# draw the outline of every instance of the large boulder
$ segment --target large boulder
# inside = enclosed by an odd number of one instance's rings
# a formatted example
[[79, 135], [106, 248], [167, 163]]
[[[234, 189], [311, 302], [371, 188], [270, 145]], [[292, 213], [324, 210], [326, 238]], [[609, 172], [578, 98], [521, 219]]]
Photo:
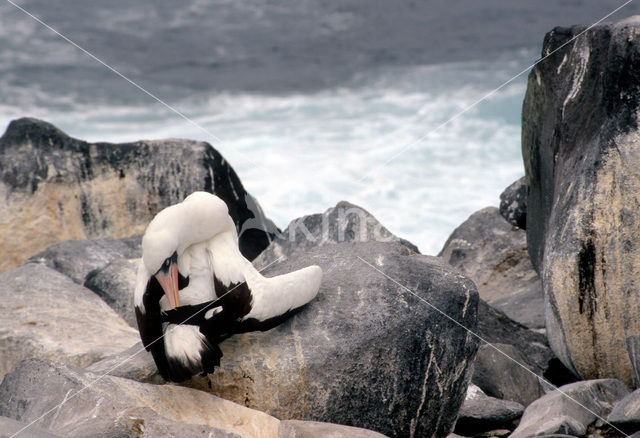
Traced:
[[38, 359], [29, 359], [20, 363], [12, 373], [7, 374], [0, 385], [0, 415], [42, 428], [63, 436], [169, 436], [231, 438], [278, 438], [279, 420], [268, 415], [219, 398], [201, 391], [174, 385], [151, 385], [111, 376], [94, 374], [75, 367]]
[[323, 281], [317, 298], [293, 317], [270, 331], [237, 335], [220, 344], [224, 354], [220, 368], [207, 378], [193, 378], [192, 384], [225, 398], [279, 417], [332, 422], [375, 430], [390, 436], [444, 436], [450, 431], [465, 395], [471, 364], [479, 342], [468, 331], [435, 310], [434, 306], [470, 330], [476, 331], [477, 292], [473, 283], [437, 258], [419, 255], [397, 242], [346, 242], [313, 247], [283, 262], [271, 265], [262, 273], [273, 276], [314, 264], [323, 268]]
[[30, 357], [46, 358], [73, 365], [86, 366], [130, 347], [139, 340], [138, 332], [129, 326], [93, 292], [75, 283], [68, 277], [42, 264], [28, 263], [0, 275], [0, 377], [12, 369], [23, 359]]
[[638, 385], [629, 345], [637, 344], [640, 327], [640, 222], [635, 218], [640, 216], [640, 134], [638, 130], [638, 112], [640, 105], [640, 15], [614, 23], [600, 24], [587, 30], [586, 25], [555, 29], [546, 35], [542, 52], [545, 59], [534, 67], [530, 74], [523, 109], [522, 145], [528, 190], [527, 227], [528, 248], [534, 265], [541, 275], [546, 303], [546, 326], [551, 347], [565, 365], [587, 379], [615, 377], [631, 385]]
[[487, 207], [473, 214], [453, 231], [439, 254], [446, 262], [457, 268], [476, 283], [481, 298], [513, 319], [531, 328], [539, 329], [544, 328], [544, 301], [540, 279], [531, 264], [527, 251], [526, 233], [521, 229], [515, 228], [504, 219], [496, 207]]
[[614, 379], [599, 379], [601, 380], [582, 381], [563, 386], [537, 400], [526, 408], [519, 425], [509, 438], [526, 438], [530, 437], [557, 434], [564, 434], [576, 436], [585, 436], [588, 427], [597, 421], [605, 419], [615, 404], [630, 392], [621, 381]]
[[0, 272], [16, 266], [32, 255], [53, 244], [64, 240], [106, 237], [124, 237], [142, 233], [152, 217], [162, 208], [180, 201], [193, 191], [202, 190], [214, 193], [226, 202], [239, 231], [241, 251], [249, 259], [255, 258], [269, 243], [277, 228], [265, 217], [256, 201], [244, 189], [234, 170], [216, 150], [207, 143], [176, 139], [117, 144], [89, 143], [69, 137], [52, 125], [36, 119], [24, 118], [10, 123], [0, 142], [0, 196], [4, 204], [0, 221], [0, 238], [3, 242], [3, 257], [0, 263]]

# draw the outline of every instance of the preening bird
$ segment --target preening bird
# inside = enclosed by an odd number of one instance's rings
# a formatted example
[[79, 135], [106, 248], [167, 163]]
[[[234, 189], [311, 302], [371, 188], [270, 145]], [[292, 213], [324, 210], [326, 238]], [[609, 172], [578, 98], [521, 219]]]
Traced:
[[142, 258], [139, 264], [134, 294], [135, 313], [143, 345], [152, 355], [160, 373], [166, 380], [183, 381], [199, 373], [211, 373], [220, 362], [222, 355], [218, 343], [234, 334], [255, 330], [265, 330], [273, 327], [316, 296], [323, 272], [317, 265], [271, 278], [263, 277], [239, 251], [237, 233], [226, 204], [216, 196], [205, 192], [194, 192], [182, 202], [166, 208], [157, 214], [149, 224], [142, 239]]

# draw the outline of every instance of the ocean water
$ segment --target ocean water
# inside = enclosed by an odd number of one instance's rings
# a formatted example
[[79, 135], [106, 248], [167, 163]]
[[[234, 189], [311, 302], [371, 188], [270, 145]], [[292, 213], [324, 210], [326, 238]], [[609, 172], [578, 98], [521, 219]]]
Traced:
[[[394, 233], [415, 243], [423, 253], [437, 254], [450, 233], [473, 212], [488, 205], [498, 205], [500, 191], [524, 174], [520, 146], [521, 107], [526, 87], [527, 72], [491, 95], [487, 95], [537, 61], [542, 34], [508, 44], [500, 35], [484, 44], [499, 49], [464, 54], [430, 62], [416, 58], [417, 38], [403, 38], [399, 29], [394, 41], [396, 52], [357, 45], [341, 51], [332, 46], [320, 46], [327, 54], [310, 63], [312, 41], [291, 46], [283, 41], [259, 56], [245, 48], [257, 43], [234, 25], [234, 14], [246, 21], [248, 13], [264, 27], [285, 13], [266, 15], [267, 7], [248, 2], [217, 2], [227, 13], [211, 12], [205, 28], [201, 20], [211, 3], [190, 0], [190, 8], [175, 9], [170, 2], [158, 2], [155, 15], [131, 5], [116, 14], [113, 5], [83, 10], [87, 2], [65, 1], [81, 9], [84, 19], [70, 18], [41, 1], [20, 2], [38, 12], [41, 17], [195, 122], [190, 123], [7, 4], [0, 4], [0, 43], [6, 49], [0, 53], [0, 128], [16, 117], [33, 116], [52, 122], [70, 135], [90, 141], [118, 142], [173, 137], [205, 140], [217, 148], [235, 168], [247, 190], [259, 200], [266, 214], [282, 227], [298, 216], [324, 211], [344, 199], [366, 208]], [[200, 51], [179, 35], [214, 32], [211, 18], [216, 16], [227, 34], [237, 31], [246, 41], [211, 34], [210, 39], [224, 41], [212, 49], [221, 60], [204, 62]], [[332, 12], [319, 29], [334, 36], [357, 27], [353, 11]], [[162, 55], [174, 50], [179, 52], [163, 65]], [[479, 25], [479, 34], [496, 25], [489, 22]], [[306, 36], [305, 28], [291, 31]], [[359, 41], [368, 42], [364, 29]], [[428, 47], [418, 52], [428, 57]], [[102, 24], [91, 27], [91, 19]]]

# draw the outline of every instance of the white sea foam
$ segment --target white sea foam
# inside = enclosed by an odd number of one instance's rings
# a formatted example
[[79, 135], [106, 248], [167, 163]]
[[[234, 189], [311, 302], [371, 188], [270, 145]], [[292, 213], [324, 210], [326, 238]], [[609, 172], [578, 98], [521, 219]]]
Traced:
[[[525, 87], [525, 77], [519, 79], [436, 132], [431, 131], [467, 107], [532, 62], [534, 57], [530, 51], [508, 55], [494, 62], [470, 62], [418, 67], [394, 67], [361, 74], [341, 87], [314, 93], [279, 96], [228, 93], [191, 97], [170, 103], [221, 139], [221, 143], [143, 95], [136, 104], [85, 103], [71, 95], [68, 99], [48, 100], [48, 93], [41, 88], [22, 96], [15, 94], [0, 103], [0, 124], [6, 125], [12, 118], [29, 115], [51, 121], [72, 136], [94, 141], [117, 142], [170, 137], [194, 138], [210, 142], [231, 162], [248, 190], [257, 197], [266, 213], [282, 227], [297, 216], [322, 211], [343, 199], [365, 207], [393, 232], [417, 244], [423, 252], [433, 254], [438, 252], [451, 231], [477, 209], [497, 204], [500, 191], [523, 173], [520, 151], [520, 110]], [[399, 152], [385, 167], [380, 166]], [[423, 141], [406, 148], [424, 136]]]

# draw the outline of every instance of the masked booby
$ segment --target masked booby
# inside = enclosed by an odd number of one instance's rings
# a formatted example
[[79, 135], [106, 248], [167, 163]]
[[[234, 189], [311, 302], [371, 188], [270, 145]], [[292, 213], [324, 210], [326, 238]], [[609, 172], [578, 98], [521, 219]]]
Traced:
[[317, 295], [323, 271], [317, 266], [312, 266], [290, 273], [270, 278], [263, 277], [239, 251], [237, 233], [226, 204], [215, 195], [205, 192], [194, 192], [182, 202], [166, 208], [157, 214], [149, 224], [142, 239], [142, 258], [139, 264], [134, 294], [135, 313], [143, 345], [152, 355], [162, 377], [170, 381], [184, 381], [196, 374], [212, 373], [222, 357], [218, 343], [234, 334], [254, 330], [265, 330], [273, 327]]

